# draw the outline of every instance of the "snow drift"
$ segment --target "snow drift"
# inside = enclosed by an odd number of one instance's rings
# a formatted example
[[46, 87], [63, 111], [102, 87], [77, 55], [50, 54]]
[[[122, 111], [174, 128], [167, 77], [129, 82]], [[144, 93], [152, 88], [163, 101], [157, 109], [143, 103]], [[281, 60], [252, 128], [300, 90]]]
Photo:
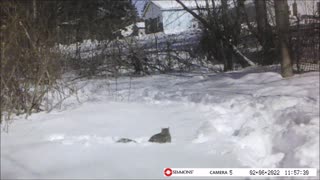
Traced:
[[[262, 72], [256, 67], [244, 71], [225, 73], [190, 73], [159, 75], [136, 78], [121, 78], [116, 81], [104, 79], [94, 79], [77, 82], [79, 86], [84, 86], [79, 93], [80, 104], [76, 102], [76, 98], [69, 98], [63, 105], [61, 110], [56, 110], [49, 113], [40, 113], [32, 115], [28, 120], [18, 117], [10, 124], [8, 133], [1, 131], [1, 178], [164, 178], [162, 172], [165, 167], [213, 168], [234, 167], [304, 167], [319, 168], [319, 71], [298, 75], [288, 79], [283, 79], [277, 72]], [[159, 132], [162, 127], [169, 127], [173, 142], [169, 144], [154, 144], [147, 142], [151, 135]], [[137, 143], [120, 144], [114, 142], [121, 137], [134, 139]]]

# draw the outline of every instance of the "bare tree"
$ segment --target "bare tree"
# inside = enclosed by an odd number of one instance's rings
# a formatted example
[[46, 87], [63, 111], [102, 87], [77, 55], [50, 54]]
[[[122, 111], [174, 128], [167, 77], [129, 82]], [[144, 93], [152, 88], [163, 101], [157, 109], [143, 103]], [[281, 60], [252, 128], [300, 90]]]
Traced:
[[287, 0], [274, 0], [275, 12], [276, 17], [276, 21], [278, 36], [279, 41], [278, 41], [281, 53], [281, 75], [284, 77], [289, 77], [293, 76], [292, 60], [291, 55], [289, 41], [289, 10]]

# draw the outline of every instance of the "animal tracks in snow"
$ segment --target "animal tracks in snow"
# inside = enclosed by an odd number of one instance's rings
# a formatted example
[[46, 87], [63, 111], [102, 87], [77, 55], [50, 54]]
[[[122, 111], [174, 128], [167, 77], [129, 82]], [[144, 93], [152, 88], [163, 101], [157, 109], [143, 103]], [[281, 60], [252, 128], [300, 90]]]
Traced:
[[[46, 138], [47, 141], [56, 143], [60, 143], [64, 145], [69, 145], [80, 144], [85, 146], [89, 146], [98, 144], [102, 145], [106, 144], [110, 144], [117, 143], [115, 142], [121, 138], [117, 137], [106, 136], [88, 135], [80, 135], [76, 136], [61, 134], [52, 134]], [[143, 137], [141, 138], [137, 138], [134, 140], [138, 143], [144, 144], [148, 142], [148, 137]], [[134, 143], [127, 143], [130, 144], [136, 144]]]

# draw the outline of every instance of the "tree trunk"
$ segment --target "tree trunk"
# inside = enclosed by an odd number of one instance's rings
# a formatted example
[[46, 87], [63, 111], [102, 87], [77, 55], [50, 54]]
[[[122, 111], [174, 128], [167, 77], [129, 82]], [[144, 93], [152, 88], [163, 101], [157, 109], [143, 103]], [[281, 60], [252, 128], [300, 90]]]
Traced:
[[293, 76], [292, 61], [290, 50], [289, 41], [289, 11], [288, 7], [287, 0], [274, 0], [275, 11], [276, 19], [277, 31], [278, 33], [279, 45], [281, 53], [281, 75], [284, 77], [289, 77]]
[[[230, 41], [231, 39], [230, 35], [232, 34], [230, 26], [230, 19], [228, 13], [228, 1], [224, 0], [221, 0], [222, 13], [223, 27], [223, 32], [220, 31], [221, 34], [224, 33], [226, 34], [227, 41]], [[232, 47], [228, 44], [222, 41], [223, 42], [222, 47], [224, 52], [223, 52], [225, 57], [224, 60], [224, 71], [234, 70], [233, 69], [233, 64], [232, 55], [233, 57], [232, 51]]]
[[271, 56], [269, 56], [273, 53], [270, 51], [273, 47], [273, 43], [272, 32], [271, 28], [268, 22], [267, 11], [266, 4], [266, 0], [255, 0], [254, 3], [255, 3], [256, 17], [258, 33], [258, 38], [261, 45], [262, 45], [263, 57], [261, 64], [265, 65], [269, 65], [273, 63], [273, 57]]
[[37, 5], [36, 0], [33, 0], [33, 6], [32, 4], [33, 8], [33, 20], [35, 21], [37, 18]]

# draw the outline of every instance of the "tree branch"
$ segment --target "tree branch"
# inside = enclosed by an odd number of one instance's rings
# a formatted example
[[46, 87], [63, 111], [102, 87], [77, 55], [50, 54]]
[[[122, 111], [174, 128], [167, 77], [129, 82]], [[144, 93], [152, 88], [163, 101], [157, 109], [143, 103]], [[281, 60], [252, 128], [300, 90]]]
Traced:
[[[200, 21], [205, 28], [211, 32], [210, 34], [216, 37], [215, 33], [216, 31], [214, 27], [202, 17], [193, 11], [189, 8], [180, 0], [176, 0], [176, 2], [180, 4], [183, 8], [185, 10], [190, 13], [193, 17]], [[224, 44], [228, 45], [233, 48], [230, 48], [235, 55], [239, 55], [239, 56], [243, 61], [247, 63], [251, 66], [254, 66], [255, 64], [255, 63], [241, 53], [236, 46], [231, 43], [228, 38], [226, 38], [222, 33], [218, 33], [221, 35], [220, 39]], [[213, 38], [216, 39], [218, 38]]]
[[181, 0], [176, 0], [176, 2], [178, 2], [183, 8], [185, 10], [188, 12], [194, 17], [202, 23], [206, 28], [211, 30], [212, 28], [210, 24], [203, 18], [199, 15], [194, 12], [190, 9], [183, 3], [182, 4]]

